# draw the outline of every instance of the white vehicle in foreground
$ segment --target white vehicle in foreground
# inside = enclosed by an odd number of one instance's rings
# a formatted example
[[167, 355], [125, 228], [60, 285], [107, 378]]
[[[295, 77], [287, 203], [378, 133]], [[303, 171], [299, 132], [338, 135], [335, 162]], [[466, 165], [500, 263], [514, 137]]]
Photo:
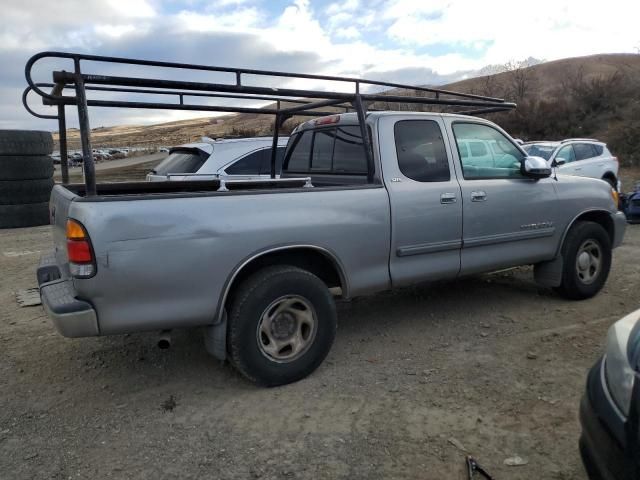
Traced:
[[[272, 136], [267, 137], [259, 137], [215, 140], [203, 137], [202, 142], [187, 144], [171, 148], [169, 155], [152, 170], [147, 176], [147, 181], [208, 180], [222, 176], [226, 177], [243, 178], [269, 177], [272, 145]], [[280, 173], [288, 137], [279, 137], [276, 155], [276, 173]]]
[[616, 190], [620, 192], [620, 186], [618, 176], [619, 163], [617, 157], [613, 156], [604, 143], [594, 139], [581, 139], [577, 138], [554, 142], [548, 141], [528, 142], [521, 146], [530, 156], [536, 156], [544, 158], [551, 166], [557, 168], [558, 173], [602, 179], [606, 181]]

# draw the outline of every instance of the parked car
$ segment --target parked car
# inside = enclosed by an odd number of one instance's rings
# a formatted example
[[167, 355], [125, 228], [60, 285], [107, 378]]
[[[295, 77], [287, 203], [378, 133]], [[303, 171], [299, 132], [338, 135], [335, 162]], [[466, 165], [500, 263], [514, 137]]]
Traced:
[[551, 142], [545, 141], [524, 143], [523, 148], [529, 155], [542, 157], [560, 173], [601, 179], [607, 182], [618, 191], [620, 191], [620, 185], [618, 176], [619, 164], [617, 157], [613, 156], [605, 143], [592, 139], [567, 139], [559, 142]]
[[591, 480], [638, 480], [640, 476], [640, 309], [615, 322], [609, 329], [605, 353], [596, 363], [589, 373], [585, 393], [580, 404], [580, 419], [582, 430], [579, 446], [584, 465]]
[[621, 194], [621, 202], [620, 209], [624, 212], [629, 223], [640, 223], [640, 182], [635, 184], [633, 191], [626, 194]]
[[[211, 140], [188, 144], [172, 148], [169, 155], [152, 170], [147, 176], [147, 181], [186, 180], [205, 180], [215, 178], [219, 176], [231, 176], [236, 178], [249, 177], [269, 177], [272, 145], [272, 137], [253, 137], [246, 138]], [[280, 172], [282, 165], [282, 160], [288, 137], [280, 137], [278, 143], [276, 162], [276, 172]]]
[[[55, 185], [50, 203], [55, 251], [43, 258], [37, 272], [43, 305], [58, 331], [69, 338], [199, 326], [205, 327], [205, 345], [218, 358], [228, 357], [244, 376], [262, 385], [279, 385], [299, 380], [314, 371], [328, 354], [335, 336], [337, 321], [333, 293], [348, 298], [437, 279], [447, 279], [521, 265], [534, 265], [534, 279], [569, 299], [583, 299], [597, 295], [608, 277], [613, 249], [621, 244], [627, 221], [618, 211], [609, 185], [599, 180], [562, 175], [554, 180], [545, 160], [528, 156], [502, 129], [487, 120], [468, 116], [421, 112], [371, 112], [365, 117], [373, 151], [367, 153], [356, 113], [329, 116], [308, 121], [296, 127], [287, 145], [281, 178], [245, 180], [226, 184], [221, 181], [98, 184], [96, 195], [88, 196], [83, 185]], [[477, 141], [488, 142], [502, 153], [500, 166], [475, 165], [459, 154], [460, 145]], [[201, 156], [197, 148], [183, 151], [191, 170], [196, 172], [217, 149], [217, 143]], [[252, 141], [230, 140], [223, 145], [243, 145]]]

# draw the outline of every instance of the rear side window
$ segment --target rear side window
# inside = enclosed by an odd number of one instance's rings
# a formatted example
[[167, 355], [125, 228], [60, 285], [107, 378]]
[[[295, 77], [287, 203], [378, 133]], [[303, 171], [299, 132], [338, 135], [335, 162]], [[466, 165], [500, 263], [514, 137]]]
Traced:
[[450, 170], [444, 142], [440, 128], [436, 122], [431, 120], [404, 120], [396, 123], [394, 127], [395, 142], [399, 169], [408, 178], [421, 182], [438, 182], [450, 180]]
[[602, 155], [604, 150], [604, 145], [594, 144], [592, 146], [595, 151], [596, 155], [598, 156]]
[[174, 150], [154, 169], [154, 173], [160, 175], [164, 175], [182, 173], [195, 173], [202, 167], [208, 156], [205, 152], [193, 149], [194, 150]]
[[244, 157], [225, 169], [225, 172], [230, 175], [259, 175], [263, 158], [265, 154], [265, 148], [254, 152]]
[[[271, 148], [267, 148], [269, 149], [265, 149], [265, 154], [263, 157], [261, 172], [259, 172], [263, 175], [269, 175], [271, 171]], [[282, 168], [282, 164], [286, 146], [276, 148], [276, 174], [280, 174]]]
[[331, 128], [325, 128], [314, 131], [308, 130], [291, 140], [285, 157], [284, 168], [287, 172], [306, 173], [311, 171], [338, 174], [367, 174], [366, 158], [359, 126], [340, 126]]
[[596, 153], [591, 144], [584, 144], [578, 143], [573, 145], [576, 158], [576, 160], [582, 160], [594, 157]]

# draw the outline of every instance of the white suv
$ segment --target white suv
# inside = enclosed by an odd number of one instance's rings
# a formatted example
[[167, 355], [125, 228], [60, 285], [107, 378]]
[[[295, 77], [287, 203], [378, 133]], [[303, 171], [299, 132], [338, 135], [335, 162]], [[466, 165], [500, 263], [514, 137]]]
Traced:
[[556, 167], [559, 173], [596, 178], [606, 181], [619, 192], [620, 187], [618, 177], [619, 162], [617, 158], [611, 154], [605, 143], [592, 139], [584, 139], [576, 138], [555, 142], [543, 141], [526, 143], [521, 147], [531, 156], [543, 157], [551, 166]]
[[[193, 143], [171, 148], [168, 156], [153, 169], [146, 177], [147, 181], [190, 180], [208, 180], [222, 176], [226, 177], [243, 178], [269, 177], [273, 136], [214, 140], [204, 137], [200, 143]], [[279, 137], [276, 155], [276, 173], [280, 173], [281, 168], [288, 137]]]

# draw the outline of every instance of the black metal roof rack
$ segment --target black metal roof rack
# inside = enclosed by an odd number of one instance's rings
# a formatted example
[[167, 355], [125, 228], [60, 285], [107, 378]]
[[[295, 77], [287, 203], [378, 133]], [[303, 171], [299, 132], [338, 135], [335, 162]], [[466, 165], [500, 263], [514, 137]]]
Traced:
[[[57, 119], [59, 124], [60, 146], [63, 182], [68, 183], [67, 150], [65, 105], [77, 106], [83, 155], [83, 168], [87, 195], [96, 195], [95, 169], [92, 154], [88, 107], [109, 107], [267, 114], [275, 115], [271, 169], [271, 178], [275, 178], [276, 150], [279, 129], [283, 122], [294, 115], [320, 116], [336, 113], [321, 109], [329, 107], [355, 111], [358, 117], [368, 165], [368, 180], [373, 181], [374, 167], [371, 147], [365, 124], [367, 106], [373, 102], [404, 103], [474, 108], [460, 113], [471, 114], [488, 113], [513, 109], [516, 105], [497, 98], [426, 87], [414, 86], [358, 78], [200, 65], [59, 52], [41, 52], [30, 58], [25, 67], [25, 74], [28, 85], [23, 94], [23, 104], [30, 113], [40, 118]], [[247, 77], [262, 80], [311, 80], [317, 82], [338, 82], [349, 84], [351, 91], [347, 92], [335, 90], [256, 86], [242, 82]], [[113, 76], [87, 72], [86, 63], [95, 72], [96, 65], [108, 65], [154, 67], [165, 74], [156, 78]], [[32, 69], [37, 62], [45, 58], [72, 61], [74, 72], [52, 71], [52, 83], [38, 83], [33, 80]], [[186, 75], [188, 71], [233, 74], [235, 83], [197, 82], [167, 78], [166, 69]], [[175, 102], [88, 99], [89, 92], [106, 92], [147, 96], [159, 95], [177, 97]], [[186, 101], [190, 97], [218, 98], [228, 101], [269, 101], [275, 102], [263, 108], [227, 104], [204, 105]], [[34, 112], [28, 105], [28, 95], [31, 90], [41, 97], [44, 105], [57, 106], [57, 115], [45, 115]], [[383, 87], [387, 92], [362, 92], [373, 87]], [[65, 90], [73, 90], [76, 95], [64, 95]]]

